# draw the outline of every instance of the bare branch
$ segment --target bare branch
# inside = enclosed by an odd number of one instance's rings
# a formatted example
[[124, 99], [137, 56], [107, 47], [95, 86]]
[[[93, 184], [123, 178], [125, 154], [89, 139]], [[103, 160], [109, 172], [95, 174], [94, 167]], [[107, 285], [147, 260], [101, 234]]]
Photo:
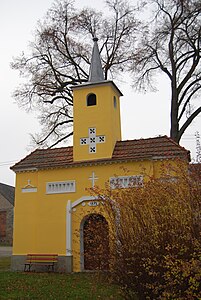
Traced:
[[[185, 121], [183, 117], [189, 102], [193, 102], [197, 95], [201, 85], [201, 64], [200, 60], [201, 56], [201, 29], [200, 25], [201, 9], [201, 2], [197, 0], [182, 1], [184, 0], [152, 0], [147, 6], [148, 10], [152, 10], [152, 21], [146, 24], [145, 29], [142, 33], [138, 42], [138, 46], [133, 57], [133, 62], [131, 69], [135, 77], [134, 83], [143, 91], [148, 87], [153, 88], [153, 82], [154, 76], [158, 76], [160, 71], [167, 75], [171, 84], [171, 125], [170, 136], [177, 142], [179, 142], [181, 135], [190, 124], [197, 114], [193, 113], [189, 119]], [[195, 111], [199, 111], [201, 105], [197, 104]]]
[[117, 74], [128, 69], [128, 65], [132, 60], [137, 22], [134, 14], [134, 10], [129, 8], [127, 2], [122, 0], [114, 1], [108, 1], [108, 5], [111, 9], [111, 3], [115, 4], [111, 10], [109, 17], [93, 9], [76, 10], [73, 5], [71, 0], [59, 0], [49, 9], [44, 20], [39, 22], [36, 30], [34, 40], [30, 45], [30, 52], [27, 54], [23, 54], [12, 62], [12, 68], [18, 71], [24, 80], [23, 84], [14, 91], [14, 96], [18, 105], [28, 110], [36, 111], [42, 127], [41, 132], [35, 139], [36, 143], [42, 146], [50, 143], [54, 146], [72, 135], [72, 126], [65, 126], [73, 122], [72, 112], [73, 100], [71, 86], [79, 84], [87, 81], [92, 49], [92, 36], [97, 35], [99, 42], [105, 75], [107, 79], [108, 73]]

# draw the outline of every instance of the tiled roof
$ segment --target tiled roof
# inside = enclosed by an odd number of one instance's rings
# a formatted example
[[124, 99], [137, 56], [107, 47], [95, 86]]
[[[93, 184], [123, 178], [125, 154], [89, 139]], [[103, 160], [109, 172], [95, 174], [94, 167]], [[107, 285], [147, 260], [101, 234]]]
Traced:
[[12, 186], [1, 183], [0, 184], [0, 194], [5, 198], [13, 205], [14, 205], [14, 202], [15, 188]]
[[11, 169], [15, 171], [34, 169], [40, 169], [66, 167], [90, 164], [113, 163], [120, 161], [135, 160], [155, 159], [176, 158], [184, 158], [190, 160], [190, 156], [189, 151], [182, 147], [166, 136], [162, 136], [160, 137], [134, 140], [122, 141], [118, 141], [115, 146], [112, 158], [108, 159], [102, 159], [86, 161], [77, 162], [73, 162], [73, 146], [67, 147], [48, 149], [38, 149], [33, 152], [19, 162], [14, 165]]

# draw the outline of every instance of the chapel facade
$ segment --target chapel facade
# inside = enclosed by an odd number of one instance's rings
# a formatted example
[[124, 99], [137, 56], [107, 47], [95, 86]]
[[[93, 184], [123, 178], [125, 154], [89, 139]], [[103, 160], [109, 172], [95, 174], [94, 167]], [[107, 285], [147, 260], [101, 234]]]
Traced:
[[[189, 161], [189, 152], [166, 136], [144, 139], [121, 141], [120, 103], [121, 92], [114, 82], [104, 79], [97, 41], [95, 37], [92, 56], [89, 79], [87, 83], [72, 87], [74, 103], [74, 127], [73, 146], [49, 149], [37, 149], [12, 167], [12, 169], [16, 174], [16, 185], [12, 266], [13, 270], [23, 270], [27, 253], [57, 253], [59, 257], [57, 270], [63, 272], [76, 272], [96, 269], [97, 265], [96, 259], [97, 251], [96, 246], [87, 245], [85, 238], [86, 231], [90, 229], [91, 224], [101, 224], [102, 231], [109, 238], [107, 217], [102, 209], [104, 202], [90, 194], [90, 189], [96, 186], [103, 188], [107, 182], [111, 189], [116, 189], [116, 182], [120, 188], [128, 188], [131, 184], [136, 187], [141, 186], [146, 179], [142, 170], [146, 170], [148, 176], [161, 177], [161, 164], [174, 164], [181, 159], [187, 166]], [[92, 260], [88, 261], [86, 253], [93, 252]], [[108, 267], [106, 262], [101, 262], [104, 268]], [[94, 226], [93, 236], [97, 234]]]

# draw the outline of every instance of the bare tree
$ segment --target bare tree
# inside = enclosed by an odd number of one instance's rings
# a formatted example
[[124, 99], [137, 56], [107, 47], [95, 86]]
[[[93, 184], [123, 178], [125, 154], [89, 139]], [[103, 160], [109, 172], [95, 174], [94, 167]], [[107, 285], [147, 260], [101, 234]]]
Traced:
[[30, 45], [30, 54], [23, 54], [19, 57], [15, 58], [12, 64], [12, 68], [19, 71], [24, 78], [24, 82], [14, 91], [14, 96], [19, 106], [23, 107], [27, 110], [37, 111], [40, 122], [42, 126], [41, 134], [33, 136], [35, 143], [40, 146], [47, 146], [52, 147], [67, 139], [73, 134], [72, 130], [73, 120], [73, 101], [71, 89], [71, 85], [76, 85], [87, 81], [92, 50], [92, 37], [97, 35], [99, 39], [99, 46], [101, 53], [105, 79], [110, 75], [126, 70], [129, 63], [131, 62], [133, 49], [135, 42], [135, 34], [137, 26], [137, 22], [134, 16], [135, 10], [131, 7], [123, 0], [107, 0], [107, 6], [110, 11], [109, 16], [104, 16], [101, 13], [89, 8], [79, 11], [75, 9], [71, 0], [62, 0], [54, 3], [51, 9], [49, 9], [43, 22], [38, 23], [35, 35], [35, 39]]
[[142, 33], [142, 37], [138, 41], [138, 46], [134, 55], [134, 59], [132, 67], [135, 79], [135, 83], [138, 89], [143, 91], [147, 88], [154, 88], [154, 77], [161, 72], [166, 75], [169, 80], [171, 88], [171, 126], [170, 135], [178, 144], [184, 132], [195, 118], [201, 111], [200, 101], [196, 98], [200, 97], [201, 81], [201, 65], [200, 61], [201, 53], [201, 4], [200, 0], [149, 0], [148, 3], [148, 8], [152, 13], [152, 18], [151, 22], [147, 23]]

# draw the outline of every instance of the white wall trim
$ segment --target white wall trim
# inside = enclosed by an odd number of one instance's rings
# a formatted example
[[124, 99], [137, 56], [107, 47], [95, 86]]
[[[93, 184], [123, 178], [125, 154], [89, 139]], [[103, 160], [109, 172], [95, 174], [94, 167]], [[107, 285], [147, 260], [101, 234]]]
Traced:
[[37, 188], [32, 187], [34, 188], [31, 187], [29, 188], [23, 188], [21, 189], [22, 193], [28, 193], [37, 192]]
[[88, 196], [84, 196], [80, 198], [72, 203], [71, 200], [68, 200], [66, 208], [66, 256], [72, 256], [72, 212], [75, 207], [81, 203], [85, 201], [89, 201], [98, 200], [98, 197]]
[[56, 194], [71, 193], [76, 191], [75, 187], [76, 183], [75, 180], [66, 180], [68, 181], [63, 181], [47, 182], [46, 185], [46, 194]]
[[85, 201], [99, 200], [98, 199], [98, 197], [90, 196], [84, 196], [80, 198], [72, 203], [72, 208], [76, 207], [76, 206]]
[[68, 200], [68, 201], [66, 209], [66, 256], [72, 256], [72, 207], [71, 200]]
[[121, 188], [138, 187], [143, 186], [143, 184], [144, 176], [140, 174], [139, 175], [135, 175], [123, 176], [110, 177], [109, 182], [110, 180], [110, 185], [111, 189]]

